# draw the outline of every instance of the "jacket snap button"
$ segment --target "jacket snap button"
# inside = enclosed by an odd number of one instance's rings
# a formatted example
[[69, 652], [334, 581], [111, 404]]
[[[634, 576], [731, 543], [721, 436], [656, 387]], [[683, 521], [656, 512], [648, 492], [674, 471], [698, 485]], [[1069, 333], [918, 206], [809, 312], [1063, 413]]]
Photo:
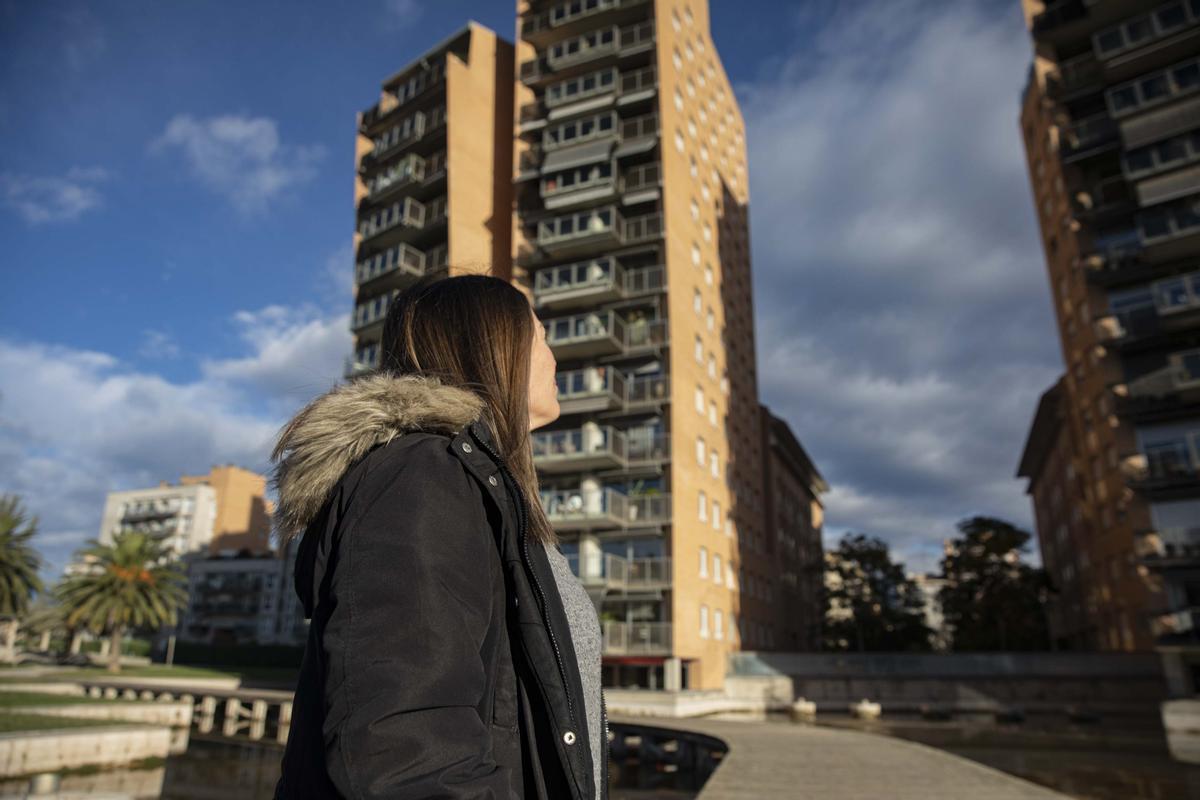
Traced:
[[472, 446], [468, 443], [464, 442], [462, 445], [462, 450], [467, 453], [472, 452]]
[[576, 740], [576, 734], [572, 731], [568, 731], [564, 733], [563, 738], [564, 742], [568, 745], [574, 744]]
[[488, 480], [489, 482], [492, 486], [496, 486], [498, 484], [497, 480], [495, 476], [489, 476]]

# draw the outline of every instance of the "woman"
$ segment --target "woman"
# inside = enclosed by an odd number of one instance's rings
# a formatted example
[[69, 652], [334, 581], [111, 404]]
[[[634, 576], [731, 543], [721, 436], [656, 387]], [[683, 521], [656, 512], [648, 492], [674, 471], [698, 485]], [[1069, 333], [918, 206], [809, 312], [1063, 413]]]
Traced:
[[314, 399], [283, 427], [274, 450], [277, 526], [285, 540], [300, 536], [294, 571], [297, 592], [311, 621], [276, 798], [607, 798], [607, 723], [600, 683], [600, 630], [595, 608], [569, 568], [539, 502], [529, 432], [559, 417], [554, 358], [545, 340], [545, 331], [522, 292], [497, 277], [471, 275], [423, 281], [396, 295], [383, 326], [380, 369]]

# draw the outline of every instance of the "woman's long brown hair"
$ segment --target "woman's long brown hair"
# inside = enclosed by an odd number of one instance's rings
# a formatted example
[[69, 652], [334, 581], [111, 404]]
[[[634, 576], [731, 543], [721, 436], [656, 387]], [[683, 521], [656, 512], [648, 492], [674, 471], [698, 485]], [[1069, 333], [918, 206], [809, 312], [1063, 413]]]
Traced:
[[529, 432], [529, 395], [530, 363], [535, 330], [531, 307], [525, 295], [505, 280], [481, 273], [446, 277], [427, 277], [399, 292], [389, 305], [383, 328], [380, 349], [380, 371], [394, 375], [417, 374], [437, 377], [442, 383], [475, 392], [485, 403], [483, 414], [497, 442], [498, 449], [527, 499], [530, 535], [545, 544], [556, 544], [559, 538], [542, 509]]

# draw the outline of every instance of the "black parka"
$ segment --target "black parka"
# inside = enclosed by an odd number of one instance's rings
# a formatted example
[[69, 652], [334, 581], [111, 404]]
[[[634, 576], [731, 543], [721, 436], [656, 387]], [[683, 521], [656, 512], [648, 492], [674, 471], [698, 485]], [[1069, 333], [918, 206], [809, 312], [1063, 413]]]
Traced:
[[[579, 800], [595, 797], [593, 769], [603, 770], [603, 797], [607, 797], [607, 735], [602, 743], [603, 764], [592, 764], [581, 682], [564, 609], [546, 553], [529, 531], [526, 500], [504, 463], [476, 395], [429, 378], [378, 374], [338, 387], [310, 403], [284, 429], [276, 450], [277, 524], [285, 531], [302, 532], [296, 554], [295, 588], [311, 621], [276, 798], [500, 799]], [[601, 697], [603, 732], [608, 724]]]

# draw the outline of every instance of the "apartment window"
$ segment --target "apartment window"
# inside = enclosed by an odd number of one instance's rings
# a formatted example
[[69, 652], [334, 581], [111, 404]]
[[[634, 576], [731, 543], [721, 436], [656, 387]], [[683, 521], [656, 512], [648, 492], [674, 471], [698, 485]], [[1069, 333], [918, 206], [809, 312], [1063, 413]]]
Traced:
[[688, 60], [690, 61], [694, 59], [694, 51], [692, 46], [690, 42], [685, 42], [685, 54]]
[[715, 355], [711, 352], [709, 353], [708, 368], [708, 373], [711, 378], [716, 378], [716, 362]]
[[724, 628], [723, 615], [721, 610], [714, 610], [714, 635], [715, 639], [720, 640], [724, 638]]
[[721, 530], [721, 507], [719, 501], [714, 499], [712, 505], [712, 528], [716, 530]]
[[719, 554], [713, 553], [713, 581], [719, 584], [723, 582], [722, 571], [722, 560]]
[[695, 405], [697, 412], [703, 414], [704, 410], [704, 392], [702, 387], [698, 384], [695, 391]]
[[705, 202], [711, 201], [711, 193], [709, 188], [706, 183], [701, 183], [701, 190], [702, 196]]
[[[716, 427], [717, 423], [717, 407], [715, 401], [709, 401], [708, 416], [710, 424]], [[1198, 364], [1196, 369], [1200, 370], [1200, 364]]]
[[672, 9], [671, 16], [673, 29], [678, 33], [681, 29], [680, 17], [677, 10]]
[[698, 437], [696, 440], [696, 455], [697, 461], [700, 466], [704, 466], [706, 457], [705, 450], [705, 443], [702, 437]]
[[692, 12], [689, 8], [685, 7], [684, 12], [684, 18], [687, 24], [690, 26], [693, 24], [694, 18]]
[[695, 346], [694, 353], [697, 363], [703, 363], [703, 340], [697, 335], [695, 338]]
[[708, 518], [707, 507], [708, 502], [706, 493], [701, 489], [698, 494], [698, 517], [700, 521], [707, 521]]
[[693, 221], [699, 221], [700, 215], [700, 208], [698, 202], [693, 198], [690, 202], [690, 209]]
[[710, 224], [706, 222], [703, 226], [703, 235], [705, 242], [711, 243], [713, 238], [712, 228]]
[[[694, 157], [689, 157], [689, 168], [690, 174], [692, 178], [696, 178], [698, 174], [698, 168], [697, 163]], [[682, 141], [682, 137], [680, 137], [679, 141]]]
[[708, 552], [706, 546], [701, 546], [699, 553], [699, 573], [700, 577], [708, 577]]
[[[730, 589], [735, 589], [735, 576], [734, 578], [735, 568], [733, 562], [730, 562], [725, 572], [726, 576], [726, 587]], [[728, 529], [728, 519], [727, 521], [727, 531]]]
[[1191, 93], [1200, 87], [1200, 60], [1193, 60], [1178, 64], [1172, 67], [1111, 88], [1106, 93], [1108, 104], [1113, 116], [1124, 116], [1142, 107], [1158, 104], [1170, 97]]
[[701, 638], [709, 638], [708, 611], [708, 607], [702, 604], [700, 607], [700, 624], [699, 622], [700, 631], [699, 631]]
[[693, 265], [699, 267], [701, 260], [701, 252], [698, 244], [693, 242], [691, 250], [691, 256]]
[[582, 142], [598, 137], [612, 134], [616, 128], [616, 117], [614, 112], [606, 112], [599, 114], [581, 118], [547, 128], [543, 134], [543, 147], [547, 150], [552, 150], [564, 146]]
[[714, 281], [713, 270], [711, 264], [707, 264], [705, 270], [705, 281], [707, 285], [712, 286]]
[[617, 79], [617, 69], [610, 67], [605, 69], [579, 76], [548, 86], [545, 93], [545, 103], [549, 108], [611, 91], [615, 87]]
[[695, 86], [693, 80], [689, 77], [685, 79], [685, 86], [687, 93], [690, 98], [694, 98], [696, 93]]
[[571, 19], [591, 14], [601, 10], [614, 7], [618, 4], [618, 0], [570, 0], [552, 7], [550, 13], [551, 23], [555, 26], [560, 25]]
[[703, 301], [702, 300], [702, 296], [699, 289], [694, 289], [693, 308], [698, 317], [702, 312]]
[[717, 451], [714, 450], [710, 452], [710, 472], [712, 477], [719, 478], [720, 473], [719, 464], [719, 456]]
[[679, 52], [678, 48], [674, 48], [672, 56], [674, 66], [677, 71], [681, 69], [683, 65], [682, 58]]
[[680, 90], [677, 87], [674, 91], [674, 103], [677, 110], [678, 111], [682, 112], [684, 104], [683, 96]]
[[683, 153], [685, 149], [685, 145], [684, 138], [681, 131], [677, 129], [674, 135], [674, 140], [675, 146], [678, 152]]

